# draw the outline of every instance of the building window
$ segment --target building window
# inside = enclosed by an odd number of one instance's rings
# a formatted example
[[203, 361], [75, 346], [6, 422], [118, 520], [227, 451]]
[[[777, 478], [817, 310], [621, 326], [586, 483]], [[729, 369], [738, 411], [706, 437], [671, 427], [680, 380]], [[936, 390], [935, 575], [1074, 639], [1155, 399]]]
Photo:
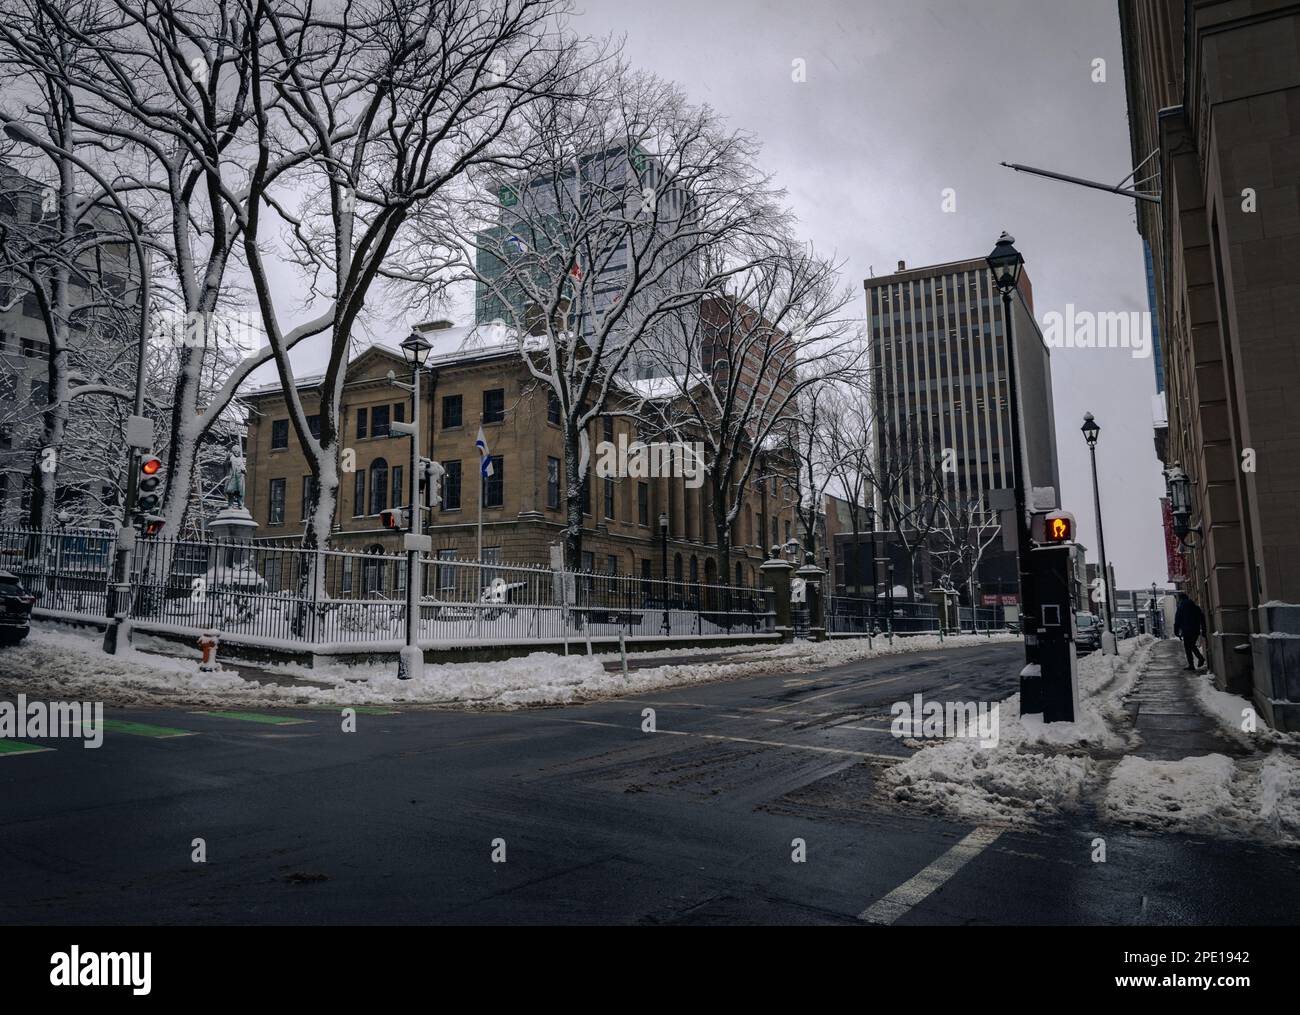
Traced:
[[558, 426], [560, 424], [561, 408], [560, 401], [553, 390], [548, 389], [547, 394], [547, 419], [548, 423]]
[[390, 408], [388, 404], [373, 406], [370, 410], [371, 415], [370, 426], [371, 436], [375, 438], [388, 437], [390, 433]]
[[637, 491], [637, 497], [638, 523], [642, 525], [649, 525], [649, 487], [647, 483], [639, 481]]
[[370, 486], [369, 515], [377, 515], [388, 506], [387, 502], [388, 466], [385, 459], [380, 458], [374, 460], [370, 466]]
[[312, 414], [307, 417], [308, 430], [312, 437], [319, 440], [321, 429], [321, 419], [320, 414]]
[[[436, 588], [439, 593], [447, 597], [455, 593], [455, 568], [451, 566], [437, 566], [436, 571]], [[442, 549], [437, 551], [437, 560], [442, 561], [455, 561], [458, 552], [454, 549]]]
[[441, 506], [442, 510], [460, 510], [461, 504], [462, 465], [460, 460], [442, 461], [444, 472], [442, 480], [443, 490], [442, 488]]
[[394, 465], [391, 470], [392, 474], [392, 489], [391, 506], [396, 507], [400, 507], [405, 505], [404, 474], [404, 467], [400, 465]]
[[505, 407], [505, 393], [503, 388], [485, 390], [483, 394], [483, 423], [497, 423], [504, 421]]
[[560, 464], [559, 460], [548, 456], [547, 463], [547, 507], [554, 510], [560, 508], [560, 480], [559, 476]]
[[354, 517], [359, 517], [365, 514], [366, 475], [364, 469], [358, 469], [354, 474], [354, 492], [353, 497]]
[[492, 468], [492, 475], [483, 481], [483, 507], [502, 507], [504, 502], [504, 473], [503, 456], [494, 455], [490, 457]]
[[610, 575], [618, 575], [618, 559], [616, 555], [608, 555], [606, 561], [606, 573]]
[[315, 507], [316, 499], [316, 482], [314, 477], [310, 475], [305, 475], [302, 481], [302, 511], [301, 520], [306, 521]]
[[353, 590], [353, 558], [351, 554], [345, 554], [343, 557], [342, 567], [341, 586], [342, 591], [349, 593]]
[[405, 411], [406, 405], [403, 401], [392, 405], [392, 417], [395, 422], [406, 422], [406, 417]]
[[268, 521], [268, 525], [283, 525], [285, 520], [285, 502], [286, 480], [282, 478], [270, 480]]
[[271, 450], [286, 449], [288, 445], [288, 419], [282, 419], [280, 420], [273, 420], [271, 426], [271, 445]]
[[363, 439], [368, 436], [368, 409], [364, 408], [359, 408], [356, 412], [356, 438]]
[[610, 478], [606, 478], [603, 482], [603, 504], [604, 514], [607, 519], [615, 519], [615, 487], [614, 480]]
[[442, 400], [442, 429], [452, 429], [462, 426], [463, 420], [463, 395], [445, 395]]
[[591, 515], [591, 469], [589, 467], [582, 481], [582, 495], [583, 511], [584, 515]]

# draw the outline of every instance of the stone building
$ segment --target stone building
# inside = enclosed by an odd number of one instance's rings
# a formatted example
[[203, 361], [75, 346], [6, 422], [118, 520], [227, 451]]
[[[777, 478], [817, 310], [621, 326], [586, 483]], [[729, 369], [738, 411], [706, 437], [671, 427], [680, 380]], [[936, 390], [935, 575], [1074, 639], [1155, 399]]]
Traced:
[[[451, 327], [442, 322], [423, 331], [433, 347], [422, 384], [422, 453], [443, 466], [442, 504], [428, 513], [427, 529], [436, 557], [469, 561], [477, 558], [478, 497], [483, 496], [481, 558], [488, 563], [548, 565], [564, 524], [563, 441], [547, 390], [531, 377], [512, 338], [491, 327]], [[606, 479], [590, 475], [583, 541], [583, 567], [598, 572], [658, 578], [666, 568], [669, 577], [694, 582], [758, 586], [767, 535], [790, 533], [794, 515], [789, 499], [775, 493], [776, 482], [752, 485], [752, 500], [741, 513], [728, 583], [719, 579], [707, 487], [689, 490], [682, 478]], [[375, 344], [350, 363], [343, 398], [341, 447], [352, 451], [354, 471], [343, 476], [331, 540], [332, 548], [368, 552], [397, 552], [402, 535], [381, 526], [380, 511], [408, 501], [410, 439], [390, 434], [392, 421], [409, 421], [410, 394], [388, 382], [390, 370], [400, 379], [410, 374], [399, 350]], [[313, 497], [309, 467], [290, 424], [282, 390], [274, 384], [248, 394], [247, 505], [259, 527], [258, 538], [299, 538]], [[628, 416], [603, 416], [588, 436], [594, 449], [600, 441], [636, 440], [636, 422]], [[495, 475], [481, 485], [475, 440], [481, 421]], [[318, 406], [320, 377], [305, 377], [298, 386], [308, 414]], [[660, 515], [667, 515], [667, 540], [660, 531]]]
[[1170, 523], [1188, 567], [1179, 584], [1198, 600], [1207, 614], [1211, 666], [1221, 687], [1252, 697], [1259, 712], [1279, 728], [1300, 729], [1300, 597], [1300, 528], [1294, 523], [1300, 495], [1300, 416], [1293, 402], [1300, 383], [1300, 352], [1295, 325], [1300, 305], [1300, 9], [1286, 0], [1120, 0], [1120, 11], [1133, 163], [1156, 172], [1160, 203], [1138, 202], [1138, 231], [1149, 250], [1166, 388], [1168, 428], [1164, 459], [1175, 509]]

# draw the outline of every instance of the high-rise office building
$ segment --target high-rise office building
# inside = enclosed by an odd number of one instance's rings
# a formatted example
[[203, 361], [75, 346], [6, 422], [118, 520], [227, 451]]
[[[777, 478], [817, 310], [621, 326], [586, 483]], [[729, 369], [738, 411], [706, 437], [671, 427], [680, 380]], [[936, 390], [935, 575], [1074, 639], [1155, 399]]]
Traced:
[[[1002, 300], [983, 257], [909, 269], [901, 260], [895, 273], [865, 280], [875, 412], [874, 452], [880, 477], [894, 476], [899, 514], [915, 513], [937, 497], [978, 503], [987, 510], [989, 490], [1011, 488], [1014, 481], [1006, 331]], [[1049, 350], [1033, 317], [1032, 284], [1023, 271], [1012, 304], [1022, 416], [1026, 493], [1034, 487], [1060, 489]], [[1014, 592], [1014, 554], [998, 554], [998, 543], [981, 569]], [[892, 513], [877, 503], [877, 516], [886, 526]]]
[[[926, 445], [937, 459], [951, 463], [952, 482], [961, 495], [983, 499], [989, 490], [1013, 486], [1006, 333], [1002, 302], [983, 257], [908, 270], [902, 261], [894, 274], [865, 280], [871, 339], [871, 363], [875, 388], [877, 460], [907, 443]], [[1060, 488], [1055, 438], [1050, 353], [1033, 318], [1032, 285], [1025, 271], [1012, 301], [1027, 469], [1026, 486]], [[921, 495], [915, 480], [903, 478], [908, 499]]]

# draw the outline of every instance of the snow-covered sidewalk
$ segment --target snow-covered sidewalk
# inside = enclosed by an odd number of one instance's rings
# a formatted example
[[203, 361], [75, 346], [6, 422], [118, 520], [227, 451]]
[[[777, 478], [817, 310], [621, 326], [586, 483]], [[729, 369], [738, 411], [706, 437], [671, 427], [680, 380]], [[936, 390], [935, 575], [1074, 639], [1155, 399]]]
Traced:
[[1118, 658], [1094, 654], [1079, 662], [1080, 713], [1076, 722], [1044, 725], [1037, 716], [1019, 717], [1019, 694], [1001, 702], [999, 744], [988, 749], [971, 740], [943, 740], [882, 773], [882, 788], [893, 800], [964, 820], [1019, 825], [1063, 813], [1090, 810], [1102, 820], [1141, 827], [1213, 835], [1243, 835], [1300, 846], [1300, 768], [1290, 739], [1265, 728], [1259, 734], [1242, 731], [1242, 710], [1250, 707], [1244, 699], [1213, 690], [1209, 676], [1186, 674], [1190, 694], [1201, 703], [1206, 729], [1219, 722], [1231, 754], [1192, 748], [1206, 739], [1188, 736], [1190, 756], [1177, 759], [1142, 757], [1142, 739], [1128, 706], [1150, 666], [1166, 666], [1170, 655], [1182, 652], [1176, 642], [1159, 642], [1145, 636], [1122, 642]]
[[716, 648], [655, 653], [656, 657], [673, 656], [673, 663], [623, 672], [605, 668], [618, 654], [588, 656], [541, 652], [503, 661], [426, 665], [420, 680], [398, 681], [395, 664], [323, 666], [309, 669], [287, 665], [270, 668], [278, 675], [297, 676], [328, 685], [319, 687], [250, 682], [236, 673], [198, 673], [196, 662], [136, 650], [124, 656], [108, 657], [101, 652], [99, 635], [51, 625], [36, 626], [26, 642], [0, 655], [0, 689], [47, 695], [60, 700], [94, 698], [110, 705], [241, 704], [403, 704], [497, 708], [566, 704], [663, 688], [776, 673], [799, 673], [829, 668], [876, 656], [975, 646], [1014, 639], [1014, 635], [895, 638], [892, 645], [885, 639], [852, 639], [737, 649], [725, 660], [691, 663], [690, 654], [716, 656]]

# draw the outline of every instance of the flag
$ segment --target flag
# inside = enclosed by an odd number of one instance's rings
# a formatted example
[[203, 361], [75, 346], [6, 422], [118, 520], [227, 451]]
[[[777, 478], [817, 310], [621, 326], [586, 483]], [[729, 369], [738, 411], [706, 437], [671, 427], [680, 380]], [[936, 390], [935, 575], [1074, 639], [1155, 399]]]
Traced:
[[575, 260], [571, 266], [568, 274], [576, 280], [581, 281], [583, 277], [583, 272], [576, 260]]
[[482, 425], [480, 425], [475, 443], [480, 456], [480, 469], [482, 478], [486, 479], [494, 475], [494, 470]]

